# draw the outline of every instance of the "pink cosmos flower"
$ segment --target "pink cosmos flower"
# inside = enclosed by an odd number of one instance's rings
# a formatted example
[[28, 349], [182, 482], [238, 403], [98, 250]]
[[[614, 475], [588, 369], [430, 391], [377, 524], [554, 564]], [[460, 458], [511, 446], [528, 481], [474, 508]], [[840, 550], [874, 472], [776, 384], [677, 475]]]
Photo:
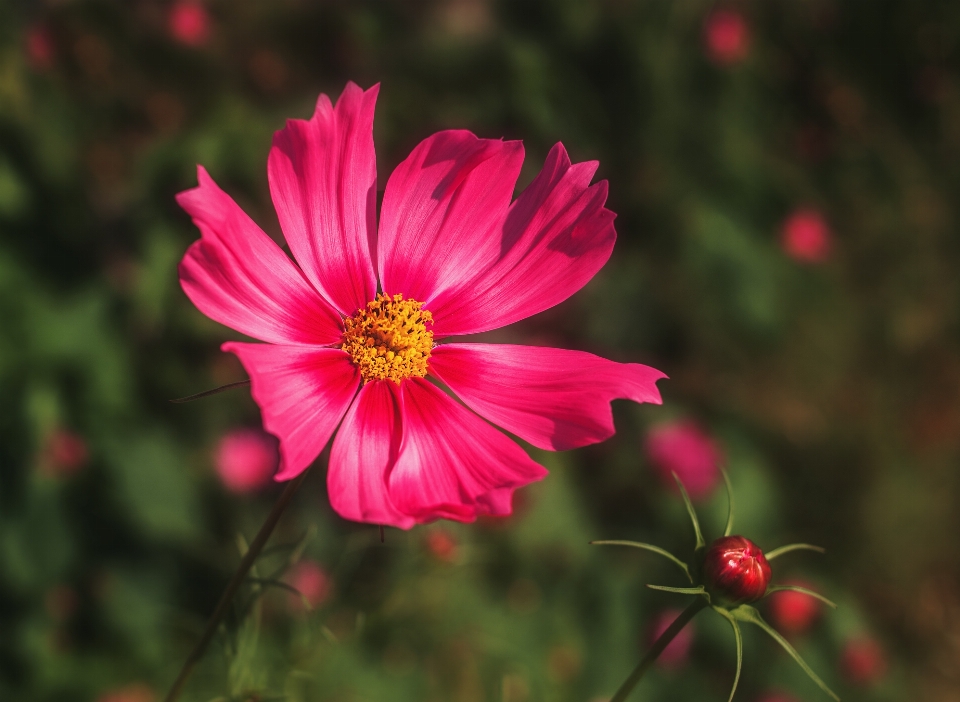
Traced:
[[[288, 583], [298, 591], [309, 604], [311, 608], [316, 608], [324, 602], [331, 596], [333, 588], [332, 580], [323, 567], [313, 561], [304, 560], [297, 563], [291, 570], [287, 578]], [[302, 610], [304, 603], [301, 597], [291, 593], [290, 602], [291, 609]]]
[[711, 60], [720, 65], [731, 65], [741, 62], [747, 55], [749, 50], [750, 38], [749, 28], [743, 16], [738, 12], [726, 9], [720, 9], [712, 12], [705, 21], [704, 36], [707, 52]]
[[715, 441], [694, 422], [689, 420], [681, 420], [653, 426], [647, 434], [644, 448], [648, 459], [666, 486], [675, 487], [673, 473], [677, 474], [692, 499], [701, 499], [710, 495], [720, 480], [719, 466], [723, 459], [721, 451]]
[[[289, 480], [308, 468], [340, 425], [331, 448], [327, 484], [332, 507], [346, 519], [404, 527], [441, 518], [470, 522], [482, 514], [509, 515], [513, 490], [545, 476], [546, 471], [488, 421], [545, 450], [565, 450], [604, 440], [615, 432], [609, 402], [616, 397], [659, 404], [658, 371], [644, 365], [615, 363], [584, 352], [526, 346], [435, 342], [502, 327], [552, 307], [579, 290], [606, 263], [615, 242], [614, 214], [605, 208], [607, 182], [590, 185], [597, 163], [572, 164], [560, 143], [553, 147], [538, 177], [511, 203], [524, 152], [520, 142], [482, 139], [465, 130], [442, 131], [422, 141], [395, 170], [386, 183], [378, 226], [376, 216], [377, 177], [372, 128], [378, 85], [366, 92], [350, 82], [335, 106], [322, 94], [311, 120], [291, 120], [275, 135], [267, 166], [271, 196], [295, 263], [199, 167], [199, 186], [177, 197], [203, 234], [189, 249], [180, 266], [181, 285], [194, 304], [209, 317], [266, 343], [225, 343], [222, 348], [237, 355], [247, 371], [267, 429], [280, 439], [281, 464], [275, 479]], [[449, 387], [462, 404], [427, 378]]]
[[231, 491], [237, 493], [244, 493], [258, 490], [268, 483], [271, 476], [276, 470], [279, 460], [275, 438], [259, 430], [247, 429], [239, 429], [226, 434], [217, 445], [214, 456], [214, 463], [218, 474], [225, 486]]
[[830, 252], [832, 235], [829, 227], [822, 215], [816, 209], [799, 209], [790, 215], [782, 224], [781, 240], [784, 251], [794, 260], [805, 263], [819, 263], [825, 261]]
[[209, 13], [203, 5], [195, 0], [177, 0], [169, 10], [168, 21], [168, 28], [171, 36], [176, 40], [188, 46], [200, 46], [206, 43], [210, 36], [211, 22]]

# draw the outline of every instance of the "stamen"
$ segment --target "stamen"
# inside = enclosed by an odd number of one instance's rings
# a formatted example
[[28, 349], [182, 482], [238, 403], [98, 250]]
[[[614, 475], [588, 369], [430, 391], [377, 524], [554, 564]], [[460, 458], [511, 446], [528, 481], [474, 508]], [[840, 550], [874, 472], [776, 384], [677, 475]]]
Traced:
[[405, 300], [401, 294], [391, 296], [381, 293], [363, 309], [344, 321], [345, 327], [341, 348], [348, 353], [359, 370], [363, 381], [390, 379], [397, 383], [410, 376], [425, 377], [433, 344], [433, 332], [427, 327], [433, 324], [431, 312], [422, 309], [422, 303], [414, 300]]

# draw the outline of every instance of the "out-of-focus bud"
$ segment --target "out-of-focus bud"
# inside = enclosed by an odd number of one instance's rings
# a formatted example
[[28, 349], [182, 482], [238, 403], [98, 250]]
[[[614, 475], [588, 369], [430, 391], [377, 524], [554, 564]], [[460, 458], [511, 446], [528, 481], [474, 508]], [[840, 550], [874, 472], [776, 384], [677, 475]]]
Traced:
[[783, 222], [781, 234], [781, 243], [784, 251], [794, 260], [805, 263], [820, 263], [826, 260], [830, 252], [832, 235], [830, 229], [823, 216], [816, 210], [807, 208], [796, 210]]
[[754, 543], [742, 536], [737, 535], [718, 538], [707, 549], [704, 556], [702, 571], [705, 586], [715, 604], [729, 606], [756, 601], [765, 594], [771, 575], [771, 569], [761, 549]]
[[878, 681], [885, 674], [887, 667], [886, 657], [881, 647], [874, 639], [867, 637], [857, 637], [846, 642], [841, 655], [841, 668], [844, 675], [849, 681], [855, 684], [865, 686]]
[[[808, 631], [820, 614], [821, 605], [815, 598], [800, 592], [786, 590], [772, 593], [768, 598], [770, 619], [777, 629], [783, 633], [790, 634], [800, 634]], [[809, 583], [800, 581], [791, 581], [790, 584], [814, 590], [814, 586]]]
[[[667, 669], [674, 670], [680, 669], [687, 663], [694, 636], [693, 622], [689, 622], [667, 646], [657, 659], [657, 665]], [[650, 633], [650, 644], [656, 641], [669, 627], [682, 612], [678, 609], [668, 609], [660, 613], [653, 622]]]
[[439, 560], [449, 563], [455, 561], [457, 557], [457, 541], [449, 532], [441, 528], [434, 528], [428, 532], [425, 540], [427, 548], [432, 555]]
[[291, 593], [289, 601], [291, 609], [301, 612], [304, 608], [304, 597], [311, 608], [315, 609], [329, 599], [332, 593], [333, 583], [331, 578], [320, 564], [314, 561], [304, 560], [295, 564], [286, 578], [286, 582], [302, 594], [303, 598]]
[[144, 684], [140, 683], [135, 683], [105, 693], [97, 698], [97, 702], [153, 702], [157, 699], [153, 690]]
[[769, 692], [758, 698], [757, 702], [799, 702], [796, 698], [789, 694], [777, 691], [778, 692]]
[[269, 483], [271, 475], [275, 472], [279, 459], [276, 438], [257, 429], [239, 429], [226, 434], [217, 445], [214, 457], [215, 468], [224, 485], [233, 493], [245, 493], [255, 491]]
[[89, 452], [86, 442], [81, 436], [63, 428], [57, 428], [48, 433], [40, 458], [40, 466], [41, 472], [54, 477], [64, 477], [74, 474], [88, 462]]
[[722, 454], [715, 441], [691, 420], [681, 420], [654, 426], [648, 433], [645, 442], [645, 452], [649, 461], [665, 483], [671, 487], [675, 486], [673, 472], [677, 475], [693, 500], [708, 497], [720, 482], [719, 466], [722, 461]]
[[727, 66], [736, 64], [743, 60], [749, 52], [750, 36], [749, 28], [743, 16], [738, 12], [727, 9], [719, 9], [712, 12], [707, 18], [704, 29], [704, 36], [707, 53], [710, 59], [717, 64]]
[[168, 17], [168, 28], [171, 36], [176, 40], [189, 46], [200, 46], [205, 44], [209, 39], [211, 27], [211, 19], [207, 10], [198, 0], [179, 0], [171, 6]]
[[27, 30], [25, 34], [25, 49], [27, 57], [32, 67], [37, 70], [47, 70], [53, 66], [55, 55], [54, 42], [49, 30], [44, 25], [35, 25]]

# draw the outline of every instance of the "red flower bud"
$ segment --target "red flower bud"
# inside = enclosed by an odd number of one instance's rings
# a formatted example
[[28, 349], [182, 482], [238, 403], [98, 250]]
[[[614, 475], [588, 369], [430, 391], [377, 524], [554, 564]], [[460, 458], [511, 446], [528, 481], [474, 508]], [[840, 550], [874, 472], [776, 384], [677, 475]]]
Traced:
[[733, 605], [756, 601], [765, 594], [771, 575], [771, 569], [760, 548], [743, 536], [727, 536], [716, 539], [709, 547], [704, 555], [703, 574], [706, 589], [717, 604]]

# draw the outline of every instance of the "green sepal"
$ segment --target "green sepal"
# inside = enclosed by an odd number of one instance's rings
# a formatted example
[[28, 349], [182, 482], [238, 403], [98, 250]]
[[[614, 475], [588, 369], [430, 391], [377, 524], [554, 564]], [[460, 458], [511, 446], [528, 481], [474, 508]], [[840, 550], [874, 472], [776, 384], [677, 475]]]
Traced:
[[770, 586], [767, 590], [767, 595], [775, 592], [784, 591], [791, 591], [801, 593], [817, 599], [835, 610], [838, 606], [826, 597], [810, 589], [794, 585], [776, 585], [774, 586]]
[[737, 660], [735, 676], [729, 697], [727, 702], [732, 702], [734, 696], [737, 689], [742, 667], [743, 649], [742, 634], [736, 619], [728, 610], [720, 607], [713, 607], [713, 609], [730, 622], [734, 633], [736, 645], [737, 656]]
[[816, 675], [787, 640], [765, 621], [756, 609], [748, 605], [742, 605], [729, 612], [733, 617], [740, 621], [754, 624], [763, 630], [782, 647], [820, 688], [838, 702], [840, 698]]
[[313, 607], [310, 603], [309, 599], [299, 590], [295, 587], [285, 582], [279, 580], [267, 578], [248, 578], [247, 580], [258, 585], [268, 587], [274, 587], [285, 590], [299, 597], [307, 611], [312, 611]]
[[649, 551], [660, 555], [668, 559], [682, 569], [688, 580], [692, 583], [693, 579], [687, 565], [668, 551], [657, 546], [641, 542], [637, 542], [625, 540], [598, 540], [589, 542], [592, 545], [616, 545], [633, 547]]
[[650, 589], [680, 594], [693, 595], [703, 595], [709, 600], [709, 596], [702, 586], [694, 588], [680, 588], [648, 584], [645, 586]]
[[802, 543], [797, 543], [779, 547], [764, 554], [767, 560], [768, 561], [790, 552], [798, 550], [808, 550], [817, 552], [822, 554], [826, 551], [823, 547]]
[[734, 522], [735, 505], [732, 485], [728, 473], [721, 466], [720, 471], [724, 480], [728, 502], [728, 516], [723, 535], [729, 537], [732, 533]]
[[699, 550], [705, 547], [705, 542], [703, 537], [695, 510], [687, 492], [682, 482], [677, 474], [674, 471], [672, 474], [679, 488], [683, 500], [694, 529], [696, 538], [696, 543], [695, 550]]

